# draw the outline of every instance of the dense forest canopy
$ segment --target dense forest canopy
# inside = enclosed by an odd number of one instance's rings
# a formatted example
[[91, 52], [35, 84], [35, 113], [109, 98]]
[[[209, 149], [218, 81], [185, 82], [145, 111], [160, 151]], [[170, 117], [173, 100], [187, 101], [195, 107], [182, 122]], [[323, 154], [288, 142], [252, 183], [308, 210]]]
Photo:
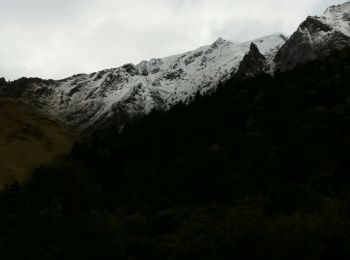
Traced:
[[216, 92], [203, 96], [197, 95], [189, 105], [180, 103], [168, 112], [155, 111], [145, 117], [127, 125], [122, 134], [113, 128], [104, 134], [97, 134], [88, 141], [75, 144], [70, 155], [37, 169], [27, 183], [9, 185], [0, 195], [0, 254], [5, 259], [339, 259], [350, 253], [350, 163], [350, 48], [334, 52], [328, 59], [311, 62], [286, 73], [277, 73], [273, 76], [264, 74], [244, 81], [232, 79], [219, 86]]

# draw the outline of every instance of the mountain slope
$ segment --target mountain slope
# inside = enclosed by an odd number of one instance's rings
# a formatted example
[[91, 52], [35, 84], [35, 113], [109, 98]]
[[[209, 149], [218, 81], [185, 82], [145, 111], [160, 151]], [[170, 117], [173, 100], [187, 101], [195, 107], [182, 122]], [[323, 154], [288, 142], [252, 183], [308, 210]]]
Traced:
[[157, 111], [131, 124], [120, 134], [112, 130], [104, 136], [96, 136], [93, 141], [75, 145], [72, 154], [65, 160], [40, 168], [24, 188], [14, 187], [5, 193], [0, 193], [0, 224], [0, 247], [8, 259], [102, 259], [132, 259], [167, 259], [182, 260], [203, 259], [214, 260], [239, 259], [343, 259], [350, 249], [350, 175], [350, 87], [350, 49], [336, 52], [328, 59], [311, 62], [286, 73], [279, 73], [274, 77], [263, 75], [242, 82], [228, 80], [216, 92], [204, 97], [198, 96], [190, 105], [179, 104], [168, 112]]
[[284, 71], [292, 69], [298, 64], [302, 64], [308, 61], [318, 58], [325, 58], [335, 49], [341, 49], [350, 45], [350, 1], [341, 5], [329, 7], [322, 17], [309, 17], [300, 25], [298, 29], [289, 39], [286, 43], [279, 51], [276, 56], [275, 61], [279, 70]]
[[[73, 76], [69, 78], [57, 81], [43, 81], [36, 79], [22, 79], [22, 82], [16, 82], [3, 90], [3, 94], [14, 95], [34, 105], [43, 111], [71, 125], [86, 128], [102, 124], [109, 118], [117, 114], [124, 115], [123, 121], [138, 114], [145, 114], [158, 107], [167, 109], [180, 101], [185, 101], [197, 92], [204, 93], [214, 90], [220, 82], [229, 78], [238, 68], [240, 63], [249, 50], [250, 42], [240, 43], [234, 43], [220, 38], [211, 45], [202, 47], [190, 52], [161, 59], [153, 59], [149, 61], [144, 61], [137, 65], [127, 64], [118, 68], [105, 70], [87, 75], [83, 74]], [[285, 36], [276, 34], [253, 41], [268, 61], [272, 62], [274, 55], [285, 42]]]
[[0, 82], [0, 96], [10, 96], [18, 98], [34, 106], [47, 115], [75, 128], [93, 131], [108, 124], [113, 121], [122, 126], [136, 116], [147, 114], [154, 109], [167, 110], [179, 102], [186, 102], [197, 93], [207, 93], [216, 90], [219, 83], [225, 81], [235, 75], [242, 78], [266, 72], [272, 74], [277, 70], [285, 71], [311, 60], [327, 57], [333, 50], [343, 48], [350, 45], [350, 1], [342, 5], [329, 7], [322, 17], [309, 17], [301, 24], [296, 32], [288, 39], [280, 34], [275, 34], [252, 41], [242, 43], [232, 42], [220, 38], [212, 44], [183, 54], [147, 61], [143, 61], [137, 65], [129, 64], [116, 68], [104, 70], [90, 74], [81, 74], [57, 81], [36, 79], [22, 79], [8, 84]]
[[21, 181], [27, 178], [30, 172], [42, 163], [49, 162], [55, 157], [68, 151], [72, 144], [72, 135], [70, 131], [63, 126], [47, 118], [36, 111], [31, 107], [17, 100], [6, 98], [0, 98], [0, 165], [0, 190], [6, 184], [10, 184], [14, 181]]

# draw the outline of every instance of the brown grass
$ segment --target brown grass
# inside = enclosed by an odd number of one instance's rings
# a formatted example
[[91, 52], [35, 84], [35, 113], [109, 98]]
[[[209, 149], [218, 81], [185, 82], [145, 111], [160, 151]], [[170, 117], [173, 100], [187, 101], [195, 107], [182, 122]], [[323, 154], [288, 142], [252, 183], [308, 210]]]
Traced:
[[0, 190], [5, 184], [9, 184], [17, 180], [21, 182], [27, 178], [33, 170], [41, 164], [46, 163], [58, 156], [67, 152], [71, 147], [74, 135], [70, 129], [56, 121], [46, 117], [28, 105], [14, 99], [4, 98], [0, 98]]

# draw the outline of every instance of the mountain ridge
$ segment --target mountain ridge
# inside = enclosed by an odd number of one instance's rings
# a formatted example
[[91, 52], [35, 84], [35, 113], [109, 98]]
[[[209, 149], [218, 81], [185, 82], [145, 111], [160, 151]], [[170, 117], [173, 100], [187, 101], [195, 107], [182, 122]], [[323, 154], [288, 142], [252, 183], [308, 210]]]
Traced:
[[[185, 102], [189, 98], [199, 92], [203, 94], [214, 90], [220, 82], [230, 78], [232, 73], [237, 71], [240, 63], [249, 51], [251, 42], [236, 43], [220, 38], [212, 44], [181, 54], [159, 59], [152, 59], [148, 61], [143, 61], [136, 65], [129, 63], [117, 68], [104, 70], [89, 74], [78, 74], [68, 78], [56, 81], [35, 79], [29, 80], [22, 86], [16, 86], [17, 96], [64, 122], [85, 128], [106, 120], [114, 114], [121, 113], [131, 118], [136, 114], [146, 114], [156, 108], [168, 109], [178, 102]], [[285, 41], [285, 36], [276, 34], [253, 40], [267, 60], [272, 64], [272, 58]]]
[[[276, 71], [286, 71], [298, 65], [314, 59], [325, 57], [334, 49], [340, 49], [350, 45], [350, 1], [341, 5], [329, 7], [322, 16], [307, 17], [294, 34], [288, 38], [282, 34], [274, 34], [251, 41], [239, 43], [226, 40], [220, 37], [213, 43], [188, 52], [163, 58], [157, 58], [135, 64], [129, 63], [117, 68], [108, 69], [88, 74], [79, 74], [59, 80], [23, 79], [11, 84], [6, 84], [0, 88], [0, 95], [7, 96], [12, 95], [32, 105], [41, 111], [68, 125], [84, 130], [103, 126], [112, 118], [116, 119], [121, 126], [136, 116], [144, 115], [155, 109], [167, 110], [179, 102], [186, 102], [197, 93], [204, 94], [216, 90], [219, 83], [227, 80], [239, 72], [243, 78], [246, 73], [252, 75], [263, 72], [272, 74]], [[251, 51], [252, 43], [256, 46], [257, 51], [264, 57], [264, 62], [260, 55], [252, 55]], [[243, 61], [247, 64], [244, 69], [240, 69]], [[257, 71], [253, 68], [254, 64], [259, 64]]]
[[325, 58], [335, 49], [341, 49], [350, 45], [350, 1], [343, 4], [329, 7], [322, 16], [308, 16], [305, 21], [301, 23], [296, 32], [292, 34], [285, 44], [278, 52], [274, 60], [278, 70], [283, 71], [290, 70], [298, 64], [304, 64], [305, 62], [319, 58]]

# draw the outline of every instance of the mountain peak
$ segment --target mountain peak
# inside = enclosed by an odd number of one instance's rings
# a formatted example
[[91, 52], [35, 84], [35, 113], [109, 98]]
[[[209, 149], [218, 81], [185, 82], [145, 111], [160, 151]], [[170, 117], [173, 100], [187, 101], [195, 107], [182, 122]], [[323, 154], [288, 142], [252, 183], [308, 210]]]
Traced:
[[249, 52], [255, 53], [259, 53], [260, 55], [260, 52], [257, 46], [254, 42], [251, 42], [250, 48]]
[[220, 37], [214, 42], [219, 43], [223, 43], [227, 41], [221, 37]]
[[214, 46], [218, 46], [223, 45], [229, 42], [229, 41], [226, 40], [221, 37], [220, 37], [211, 45]]
[[257, 45], [253, 42], [251, 42], [249, 51], [244, 57], [235, 76], [236, 78], [240, 79], [249, 78], [267, 71], [268, 68], [267, 61], [266, 57], [262, 54], [261, 54]]
[[188, 52], [163, 58], [143, 61], [136, 65], [129, 63], [117, 68], [105, 70], [89, 74], [81, 74], [57, 81], [29, 80], [21, 80], [10, 85], [0, 79], [1, 95], [15, 96], [33, 104], [42, 111], [55, 116], [62, 121], [86, 129], [92, 126], [102, 125], [116, 115], [119, 123], [123, 124], [136, 115], [148, 114], [153, 109], [168, 109], [178, 102], [186, 102], [196, 93], [207, 93], [216, 89], [219, 83], [235, 76], [248, 77], [263, 73], [273, 73], [277, 70], [287, 70], [310, 60], [327, 56], [333, 49], [340, 49], [350, 45], [350, 11], [350, 1], [342, 5], [330, 7], [322, 17], [309, 17], [290, 38], [279, 33], [244, 42], [233, 42], [220, 37], [213, 43]]
[[297, 64], [302, 64], [308, 61], [328, 56], [334, 49], [341, 49], [350, 45], [350, 2], [347, 2], [341, 5], [332, 6], [327, 9], [323, 16], [319, 17], [315, 16], [310, 16], [301, 24], [296, 32], [291, 36], [287, 42], [279, 51], [275, 58], [275, 61], [279, 70], [283, 71], [291, 69]]

